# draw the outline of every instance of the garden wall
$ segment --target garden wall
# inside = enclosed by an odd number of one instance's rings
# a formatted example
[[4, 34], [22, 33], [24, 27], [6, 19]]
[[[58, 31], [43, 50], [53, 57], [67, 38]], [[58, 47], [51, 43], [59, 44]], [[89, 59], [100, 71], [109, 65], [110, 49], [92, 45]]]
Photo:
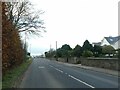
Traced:
[[117, 58], [78, 58], [74, 57], [76, 58], [67, 58], [69, 59], [65, 58], [58, 58], [58, 61], [63, 62], [71, 63], [74, 64], [78, 64], [79, 63], [83, 65], [88, 66], [96, 67], [109, 69], [114, 70], [120, 70], [120, 68], [118, 64], [119, 63]]

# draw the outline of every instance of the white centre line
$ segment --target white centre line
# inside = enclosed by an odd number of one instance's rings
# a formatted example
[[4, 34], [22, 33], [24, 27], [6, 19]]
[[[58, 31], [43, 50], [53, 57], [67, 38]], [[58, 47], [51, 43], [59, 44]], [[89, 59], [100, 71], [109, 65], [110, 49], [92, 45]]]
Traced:
[[56, 70], [62, 73], [63, 73], [63, 71], [59, 69], [55, 68]]
[[52, 67], [54, 66], [50, 65], [48, 66]]
[[[70, 77], [73, 79], [78, 81], [92, 88], [96, 88], [95, 87], [83, 81], [78, 79], [75, 77], [71, 75], [67, 75]], [[63, 71], [59, 69], [54, 67], [55, 66], [50, 65], [49, 66], [62, 73], [63, 73]], [[65, 71], [66, 76], [67, 74]]]
[[96, 88], [95, 87], [85, 82], [78, 79], [71, 75], [67, 75], [70, 77], [86, 85], [92, 88]]
[[59, 69], [54, 67], [55, 66], [50, 65], [49, 66], [62, 73], [63, 73], [63, 71]]
[[65, 73], [66, 75], [68, 74], [66, 73]]
[[46, 67], [40, 66], [37, 68], [44, 68]]

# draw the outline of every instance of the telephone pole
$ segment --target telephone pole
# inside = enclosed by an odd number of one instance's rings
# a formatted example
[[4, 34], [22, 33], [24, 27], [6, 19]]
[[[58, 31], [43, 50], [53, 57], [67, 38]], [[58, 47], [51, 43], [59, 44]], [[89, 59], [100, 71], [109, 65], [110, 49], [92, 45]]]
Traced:
[[51, 43], [50, 45], [50, 52], [51, 50]]
[[56, 42], [56, 62], [57, 60], [57, 40]]
[[31, 43], [30, 45], [30, 55], [31, 53]]
[[51, 59], [51, 43], [50, 46], [50, 52], [49, 50], [50, 54], [50, 61]]
[[27, 42], [26, 41], [27, 37], [27, 33], [25, 31], [25, 43], [24, 47], [25, 53], [25, 61], [27, 58]]

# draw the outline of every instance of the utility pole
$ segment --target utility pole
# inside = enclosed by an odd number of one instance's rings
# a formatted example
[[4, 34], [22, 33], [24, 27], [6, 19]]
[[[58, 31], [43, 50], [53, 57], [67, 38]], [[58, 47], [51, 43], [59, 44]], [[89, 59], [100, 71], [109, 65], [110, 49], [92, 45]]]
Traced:
[[30, 55], [31, 53], [31, 43], [30, 45]]
[[24, 48], [25, 52], [25, 61], [27, 58], [27, 46], [26, 41], [27, 33], [25, 31], [25, 44]]
[[51, 43], [50, 45], [50, 60], [51, 58]]
[[57, 60], [57, 40], [56, 42], [56, 62]]
[[50, 52], [51, 50], [51, 43], [50, 45]]

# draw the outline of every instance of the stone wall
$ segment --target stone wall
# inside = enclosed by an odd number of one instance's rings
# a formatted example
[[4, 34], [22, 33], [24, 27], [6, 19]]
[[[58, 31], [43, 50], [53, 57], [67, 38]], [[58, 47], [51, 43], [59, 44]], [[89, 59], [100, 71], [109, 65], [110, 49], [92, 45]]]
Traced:
[[78, 58], [74, 57], [76, 58], [67, 58], [69, 59], [65, 58], [58, 58], [58, 61], [63, 62], [75, 64], [83, 64], [81, 65], [96, 67], [109, 69], [114, 70], [120, 70], [120, 68], [118, 64], [118, 62], [119, 64], [118, 59], [114, 58]]
[[114, 70], [120, 70], [120, 68], [118, 64], [118, 59], [80, 59], [81, 64], [84, 65], [88, 66], [97, 67], [109, 69]]
[[58, 61], [63, 62], [69, 63], [76, 64], [79, 59], [75, 58], [58, 58]]

